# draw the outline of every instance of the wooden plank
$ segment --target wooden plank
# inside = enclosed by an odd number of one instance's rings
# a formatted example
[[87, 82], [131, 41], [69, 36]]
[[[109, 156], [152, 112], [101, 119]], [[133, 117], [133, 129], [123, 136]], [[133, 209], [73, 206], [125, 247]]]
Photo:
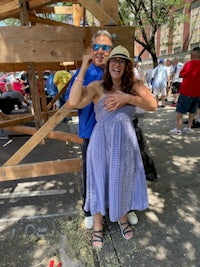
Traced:
[[25, 123], [31, 121], [32, 121], [34, 120], [34, 116], [31, 114], [27, 114], [29, 115], [22, 114], [24, 115], [17, 115], [9, 116], [11, 115], [6, 115], [7, 119], [5, 120], [1, 120], [0, 123], [0, 129], [11, 126]]
[[[19, 16], [19, 0], [9, 0], [11, 1], [5, 0], [1, 0], [0, 3], [0, 20], [2, 20], [8, 18], [12, 18], [16, 16], [16, 15]], [[77, 3], [77, 1], [73, 0], [68, 1], [64, 0], [29, 0], [28, 2], [30, 11], [31, 10], [36, 10], [34, 9], [45, 7], [45, 6], [59, 2], [68, 2]]]
[[35, 11], [38, 15], [38, 13], [41, 14], [73, 14], [73, 10], [72, 6], [48, 6], [46, 7], [40, 8], [36, 8]]
[[[51, 131], [46, 137], [50, 139], [54, 139], [66, 142], [70, 142], [80, 144], [82, 144], [82, 138], [80, 138], [75, 134], [67, 133], [59, 131]], [[23, 134], [29, 135], [33, 135], [36, 133], [37, 129], [33, 127], [23, 126], [13, 126], [11, 127], [7, 127], [4, 129], [11, 131]]]
[[85, 0], [79, 0], [79, 1], [82, 5], [82, 6], [88, 10], [100, 21], [101, 25], [101, 26], [106, 25], [118, 25], [118, 21], [114, 21], [116, 20], [105, 11], [107, 10], [103, 10], [101, 6], [97, 4], [95, 0], [89, 0], [91, 1]]
[[50, 102], [47, 106], [47, 111], [49, 111], [53, 105], [66, 91], [70, 82], [70, 79], [65, 86], [59, 91], [61, 92], [58, 92], [58, 93]]
[[[102, 10], [106, 10], [107, 13], [117, 22], [121, 21], [120, 20], [119, 13], [118, 14], [118, 9], [119, 1], [117, 0], [111, 0], [113, 1], [107, 0], [100, 0], [100, 6], [104, 9]], [[118, 22], [117, 24], [119, 24]]]
[[83, 8], [78, 4], [74, 4], [73, 7], [73, 24], [76, 26], [80, 26], [80, 22], [83, 16]]
[[64, 62], [79, 61], [82, 59], [82, 55], [90, 52], [90, 41], [93, 34], [99, 29], [106, 29], [117, 38], [114, 39], [115, 45], [120, 44], [124, 45], [130, 52], [132, 55], [134, 40], [134, 28], [132, 27], [113, 26], [99, 27], [79, 27], [71, 26], [67, 27], [59, 26], [54, 27], [52, 26], [47, 27], [41, 26], [25, 26], [21, 27], [0, 27], [0, 40], [1, 62], [2, 63], [39, 62]]
[[61, 160], [51, 161], [32, 163], [19, 165], [9, 166], [0, 167], [0, 181], [14, 180], [19, 179], [27, 178], [31, 178], [43, 176], [48, 176], [66, 173], [80, 171], [82, 167], [82, 159], [80, 158], [74, 158], [76, 159], [71, 159]]
[[29, 25], [29, 14], [28, 5], [28, 1], [26, 0], [19, 0], [19, 4], [17, 5], [19, 5], [20, 17], [21, 24], [22, 26], [25, 25]]
[[45, 6], [59, 2], [75, 2], [72, 0], [73, 1], [66, 0], [68, 1], [64, 0], [29, 0], [29, 6], [30, 10], [35, 9], [35, 8]]
[[[0, 72], [14, 72], [23, 71], [27, 69], [27, 63], [23, 62], [18, 62], [20, 63], [0, 63]], [[65, 69], [65, 67], [60, 63], [62, 62], [39, 62], [41, 63], [34, 62], [34, 66], [36, 71], [45, 70], [49, 69], [49, 70], [53, 71]], [[74, 65], [70, 65], [69, 68], [74, 69], [75, 69], [75, 65], [73, 64]]]
[[39, 129], [42, 124], [41, 106], [40, 101], [39, 95], [36, 78], [35, 73], [34, 64], [33, 62], [29, 62], [28, 64], [27, 62], [27, 74], [29, 82], [31, 95], [32, 102], [34, 113], [34, 118], [35, 124], [37, 129]]
[[[0, 119], [1, 117], [0, 124], [0, 129], [6, 128], [7, 127], [11, 127], [17, 125], [23, 124], [27, 122], [34, 121], [34, 116], [31, 114], [23, 114], [7, 115], [1, 112], [0, 113]], [[66, 115], [66, 117], [77, 116], [77, 111], [72, 111]], [[54, 115], [56, 112], [56, 110], [50, 110], [52, 111], [48, 111], [48, 117]], [[45, 117], [46, 115], [46, 114], [42, 112], [42, 117]]]
[[50, 131], [56, 127], [61, 121], [70, 111], [66, 109], [66, 107], [65, 105], [59, 109], [40, 129], [17, 151], [4, 165], [4, 166], [15, 165], [21, 162], [47, 135]]
[[30, 22], [32, 22], [34, 24], [38, 23], [46, 25], [59, 26], [72, 26], [70, 25], [69, 24], [57, 21], [45, 18], [39, 17], [33, 14], [30, 14], [29, 17]]
[[7, 1], [5, 2], [1, 1], [2, 3], [0, 5], [0, 14], [5, 13], [12, 11], [16, 12], [17, 11], [19, 10], [19, 4], [18, 0], [14, 0], [10, 1], [9, 2]]

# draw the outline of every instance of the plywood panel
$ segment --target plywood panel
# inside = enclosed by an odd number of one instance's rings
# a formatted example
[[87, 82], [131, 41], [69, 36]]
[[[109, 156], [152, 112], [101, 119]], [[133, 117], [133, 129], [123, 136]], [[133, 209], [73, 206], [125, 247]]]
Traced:
[[[90, 43], [92, 35], [100, 28], [95, 27], [55, 26], [57, 27], [51, 26], [24, 26], [22, 27], [0, 27], [0, 40], [1, 62], [2, 63], [37, 62], [45, 62], [78, 61], [82, 59], [83, 53], [88, 53], [90, 48]], [[132, 55], [133, 50], [134, 34], [134, 28], [132, 27], [112, 26], [102, 27], [116, 36], [115, 43], [125, 45]]]

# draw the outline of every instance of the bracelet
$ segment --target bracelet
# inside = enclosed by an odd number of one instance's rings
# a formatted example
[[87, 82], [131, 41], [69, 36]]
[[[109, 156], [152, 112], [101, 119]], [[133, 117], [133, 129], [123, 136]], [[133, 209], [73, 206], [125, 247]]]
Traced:
[[76, 77], [75, 80], [77, 81], [84, 82], [84, 80], [82, 79], [80, 79]]

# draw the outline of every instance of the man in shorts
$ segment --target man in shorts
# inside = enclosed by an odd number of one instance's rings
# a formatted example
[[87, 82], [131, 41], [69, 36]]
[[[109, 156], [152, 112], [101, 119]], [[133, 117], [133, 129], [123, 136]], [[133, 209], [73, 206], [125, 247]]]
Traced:
[[179, 78], [180, 72], [182, 69], [184, 65], [183, 63], [178, 60], [178, 58], [175, 58], [174, 61], [173, 70], [173, 74], [172, 87], [173, 101], [171, 107], [176, 107], [179, 94], [179, 92], [182, 80], [183, 80], [180, 76]]
[[194, 117], [197, 110], [200, 97], [200, 85], [199, 87], [200, 81], [200, 47], [195, 47], [191, 52], [191, 60], [186, 63], [180, 73], [180, 77], [184, 78], [183, 79], [180, 89], [180, 94], [178, 100], [176, 109], [177, 115], [177, 127], [171, 130], [170, 129], [170, 134], [179, 135], [181, 135], [182, 131], [181, 132], [183, 114], [189, 113], [188, 122], [187, 127], [183, 128], [183, 132], [187, 133], [191, 133], [193, 131], [191, 128]]

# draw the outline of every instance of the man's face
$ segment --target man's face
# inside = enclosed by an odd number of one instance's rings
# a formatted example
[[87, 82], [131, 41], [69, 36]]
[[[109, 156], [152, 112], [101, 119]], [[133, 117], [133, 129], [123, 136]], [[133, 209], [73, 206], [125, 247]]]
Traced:
[[171, 61], [169, 60], [166, 61], [166, 66], [170, 66], [171, 65]]
[[176, 57], [174, 60], [174, 65], [178, 64], [178, 59]]
[[100, 66], [104, 65], [104, 58], [109, 56], [110, 53], [112, 48], [112, 43], [110, 39], [106, 36], [100, 35], [99, 37], [98, 35], [94, 41], [93, 46], [91, 50], [91, 54], [93, 61], [93, 62], [96, 66]]

